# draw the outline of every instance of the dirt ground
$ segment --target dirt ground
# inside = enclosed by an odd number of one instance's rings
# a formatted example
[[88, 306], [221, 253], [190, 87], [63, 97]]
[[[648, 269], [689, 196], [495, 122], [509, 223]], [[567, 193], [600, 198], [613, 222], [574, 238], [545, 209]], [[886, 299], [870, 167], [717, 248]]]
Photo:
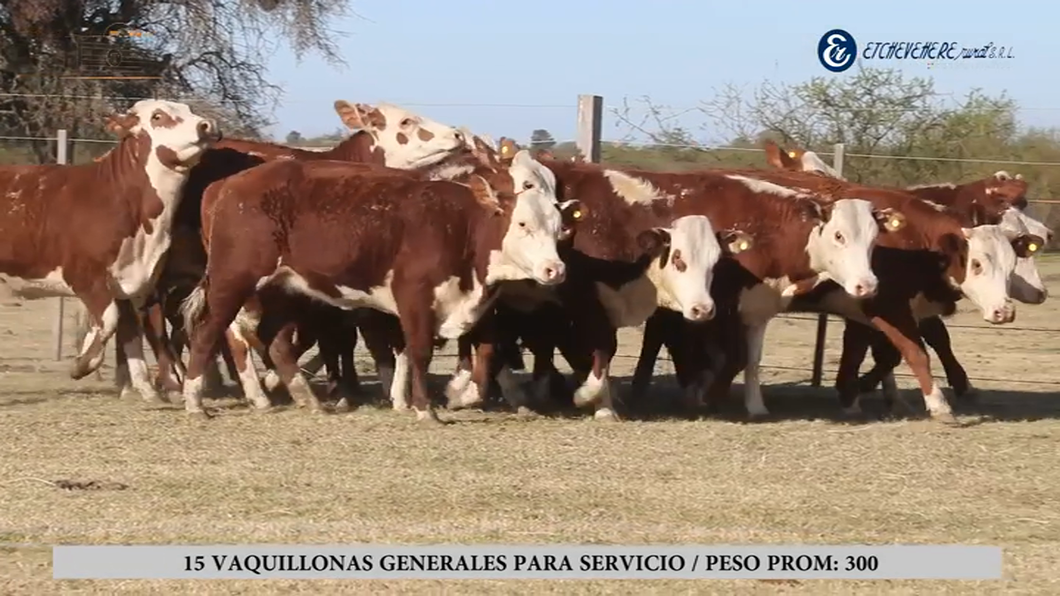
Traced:
[[[963, 413], [964, 428], [945, 428], [923, 419], [853, 423], [839, 420], [832, 383], [842, 325], [829, 325], [824, 388], [808, 386], [815, 322], [804, 317], [775, 320], [768, 333], [765, 399], [776, 415], [768, 422], [746, 423], [737, 417], [694, 421], [669, 419], [608, 424], [585, 419], [537, 418], [474, 411], [442, 414], [456, 424], [425, 428], [406, 415], [371, 407], [340, 415], [314, 416], [291, 410], [257, 416], [223, 399], [219, 416], [207, 422], [189, 420], [181, 411], [152, 409], [116, 398], [109, 360], [102, 379], [69, 380], [66, 360], [55, 362], [50, 338], [54, 301], [0, 306], [0, 426], [7, 438], [0, 447], [0, 593], [161, 593], [396, 592], [494, 593], [504, 591], [603, 593], [733, 592], [738, 593], [1060, 593], [1060, 379], [1056, 378], [1060, 301], [1021, 307], [1011, 331], [987, 326], [975, 313], [961, 312], [949, 322], [957, 353], [981, 392], [981, 405]], [[522, 582], [238, 582], [84, 581], [52, 582], [49, 545], [60, 543], [266, 543], [338, 544], [351, 542], [552, 543], [973, 543], [1003, 546], [1005, 563], [1003, 582], [809, 582], [790, 584], [755, 582], [561, 582], [529, 586]], [[634, 365], [641, 332], [624, 330], [616, 374], [624, 378]], [[1060, 287], [1060, 259], [1046, 257], [1042, 266], [1054, 288]], [[55, 485], [60, 480], [102, 483], [101, 490], [67, 490]], [[655, 382], [658, 395], [674, 392], [665, 361]], [[433, 366], [440, 375], [452, 370], [451, 348]], [[900, 385], [913, 387], [903, 366]]]

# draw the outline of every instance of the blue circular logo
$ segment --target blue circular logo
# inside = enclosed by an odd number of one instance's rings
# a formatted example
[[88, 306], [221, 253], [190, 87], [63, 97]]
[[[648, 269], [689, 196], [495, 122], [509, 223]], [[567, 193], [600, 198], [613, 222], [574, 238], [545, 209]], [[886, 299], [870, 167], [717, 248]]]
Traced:
[[839, 29], [834, 29], [825, 33], [821, 38], [818, 44], [817, 52], [820, 63], [829, 71], [837, 73], [847, 70], [854, 64], [857, 56], [857, 45], [853, 36], [845, 30]]

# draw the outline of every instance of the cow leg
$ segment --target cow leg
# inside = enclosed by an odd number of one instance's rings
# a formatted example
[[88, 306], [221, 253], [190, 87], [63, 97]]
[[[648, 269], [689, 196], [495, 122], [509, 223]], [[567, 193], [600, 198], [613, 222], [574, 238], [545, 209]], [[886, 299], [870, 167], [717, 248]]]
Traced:
[[762, 323], [749, 324], [746, 329], [747, 339], [747, 361], [744, 376], [745, 405], [748, 415], [753, 418], [768, 416], [769, 412], [764, 403], [761, 389], [760, 368], [768, 322]]
[[446, 386], [445, 395], [449, 404], [463, 403], [465, 394], [469, 389], [472, 379], [473, 361], [473, 342], [469, 333], [457, 338], [457, 364], [456, 369]]
[[117, 337], [116, 341], [121, 345], [126, 359], [129, 381], [133, 390], [139, 393], [143, 401], [156, 404], [164, 402], [152, 382], [147, 366], [143, 348], [143, 334], [138, 309], [133, 302], [126, 300], [117, 301], [119, 311], [118, 326], [116, 332]]
[[155, 301], [146, 308], [146, 315], [142, 321], [144, 335], [152, 351], [155, 355], [157, 366], [156, 385], [168, 393], [179, 394], [182, 387], [177, 359], [165, 329], [165, 320], [163, 308], [161, 302]]
[[70, 371], [71, 378], [79, 380], [99, 369], [104, 359], [106, 345], [117, 330], [120, 314], [119, 306], [111, 297], [102, 272], [91, 285], [85, 288], [73, 288], [83, 303], [90, 318], [90, 327], [85, 337], [80, 351], [73, 361]]
[[858, 371], [872, 343], [873, 335], [878, 333], [873, 329], [860, 323], [846, 320], [844, 326], [842, 345], [842, 351], [835, 383], [835, 387], [839, 394], [840, 403], [843, 413], [852, 416], [861, 414], [860, 397], [860, 389], [858, 376]]
[[885, 316], [872, 316], [871, 321], [895, 346], [901, 353], [906, 363], [912, 370], [920, 386], [926, 407], [931, 417], [938, 421], [948, 424], [958, 423], [945, 397], [931, 375], [930, 360], [925, 348], [921, 342], [918, 325], [911, 312], [906, 311]]
[[320, 413], [324, 411], [320, 402], [297, 364], [293, 343], [293, 336], [297, 326], [293, 323], [288, 323], [282, 327], [269, 344], [268, 352], [282, 380], [298, 407], [304, 407], [313, 413]]
[[[574, 402], [579, 408], [595, 404], [594, 419], [617, 420], [610, 383], [609, 370], [610, 362], [617, 350], [617, 332], [607, 321], [605, 312], [600, 308], [598, 316], [591, 316], [575, 327], [575, 335], [583, 338], [591, 348], [586, 351], [592, 353], [592, 365], [584, 381], [574, 394]], [[576, 328], [582, 324], [585, 325], [584, 333]]]
[[666, 312], [662, 309], [658, 309], [646, 320], [642, 341], [642, 345], [632, 380], [630, 396], [631, 406], [643, 406], [648, 388], [652, 380], [657, 359], [664, 344], [667, 328]]
[[395, 376], [395, 384], [404, 385], [402, 366], [402, 358], [407, 358], [407, 369], [410, 373], [412, 400], [411, 404], [418, 421], [441, 423], [428, 394], [428, 372], [434, 349], [435, 314], [432, 308], [433, 298], [428, 288], [419, 288], [403, 282], [405, 280], [394, 280], [393, 288], [398, 310], [401, 314], [399, 319], [405, 341], [405, 349], [398, 355]]
[[[115, 372], [113, 381], [119, 392], [120, 399], [126, 399], [132, 390], [131, 378], [129, 373], [128, 360], [122, 342], [116, 341], [114, 346], [115, 348]], [[119, 327], [121, 323], [120, 319], [121, 315], [119, 312]]]
[[[358, 330], [367, 349], [375, 362], [379, 383], [384, 395], [390, 398], [393, 410], [408, 410], [407, 395], [407, 360], [403, 357], [404, 343], [399, 321], [393, 315], [369, 309], [363, 309], [358, 314]], [[403, 367], [400, 388], [396, 382], [398, 362]]]
[[943, 367], [949, 384], [957, 397], [969, 397], [974, 391], [966, 372], [954, 354], [949, 333], [941, 317], [931, 317], [920, 321], [919, 328], [921, 336], [925, 342], [933, 348]]

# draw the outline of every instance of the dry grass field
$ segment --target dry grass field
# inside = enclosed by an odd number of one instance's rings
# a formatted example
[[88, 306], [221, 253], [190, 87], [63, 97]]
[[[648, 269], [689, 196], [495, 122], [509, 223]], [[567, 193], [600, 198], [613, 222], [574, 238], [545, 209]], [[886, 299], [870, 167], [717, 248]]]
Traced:
[[[694, 420], [667, 419], [606, 424], [586, 419], [537, 418], [474, 411], [442, 414], [456, 424], [425, 427], [407, 416], [371, 406], [340, 415], [314, 416], [291, 410], [257, 416], [226, 401], [213, 401], [221, 414], [210, 421], [189, 420], [181, 411], [150, 409], [115, 397], [109, 361], [102, 380], [71, 381], [65, 363], [50, 359], [51, 301], [0, 307], [0, 535], [0, 593], [193, 593], [483, 593], [522, 591], [577, 593], [1060, 593], [1060, 381], [1055, 374], [1060, 338], [1056, 331], [999, 331], [965, 311], [953, 318], [951, 330], [958, 355], [981, 390], [981, 404], [962, 413], [963, 428], [946, 428], [918, 418], [854, 423], [839, 420], [831, 384], [841, 326], [830, 325], [824, 388], [808, 386], [815, 323], [805, 320], [777, 320], [770, 329], [765, 361], [766, 400], [776, 414], [771, 422], [745, 423], [737, 417]], [[1003, 546], [1005, 565], [1003, 582], [570, 582], [529, 585], [525, 582], [53, 582], [49, 546], [58, 543], [345, 543], [354, 541], [408, 543], [977, 543]], [[1060, 329], [1056, 299], [1038, 307], [1021, 305], [1015, 326]], [[617, 375], [627, 375], [635, 362], [639, 330], [624, 330]], [[100, 483], [100, 490], [66, 490], [54, 484], [58, 479]], [[673, 382], [661, 362], [656, 392], [673, 394]], [[1058, 289], [1060, 259], [1047, 258], [1043, 266]], [[434, 363], [439, 376], [452, 370], [452, 356], [439, 356]]]

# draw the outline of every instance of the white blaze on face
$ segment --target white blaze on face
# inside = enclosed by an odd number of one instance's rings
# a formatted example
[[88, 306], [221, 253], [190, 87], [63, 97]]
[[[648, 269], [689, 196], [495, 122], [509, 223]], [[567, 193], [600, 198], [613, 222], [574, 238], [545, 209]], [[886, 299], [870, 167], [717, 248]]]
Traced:
[[844, 180], [844, 178], [833, 168], [825, 163], [815, 152], [807, 151], [801, 156], [802, 171], [807, 172], [814, 172], [823, 174], [836, 179]]
[[708, 217], [696, 215], [679, 218], [673, 222], [672, 227], [664, 230], [670, 236], [670, 247], [662, 253], [664, 258], [655, 258], [648, 270], [648, 275], [656, 286], [659, 297], [659, 306], [680, 312], [687, 319], [693, 321], [709, 320], [714, 316], [715, 304], [710, 291], [715, 266], [722, 256], [722, 248]]
[[843, 199], [832, 204], [830, 219], [821, 226], [817, 234], [811, 234], [807, 247], [812, 269], [819, 272], [825, 272], [849, 294], [856, 298], [870, 297], [877, 292], [878, 280], [871, 267], [870, 260], [879, 232], [879, 227], [870, 202], [859, 199]]
[[135, 103], [128, 112], [138, 117], [138, 123], [128, 130], [133, 135], [145, 130], [151, 140], [152, 155], [156, 155], [159, 148], [165, 148], [173, 152], [179, 162], [188, 166], [194, 165], [209, 144], [209, 133], [216, 133], [216, 123], [195, 114], [187, 104], [169, 101], [144, 99]]
[[[1048, 296], [1048, 291], [1038, 269], [1034, 257], [1021, 257], [1017, 255], [1017, 259], [1010, 287], [1012, 298], [1021, 302], [1034, 304], [1041, 303]], [[1051, 238], [1052, 232], [1045, 224], [1027, 215], [1021, 210], [1014, 208], [1010, 208], [1003, 213], [1000, 225], [1003, 232], [1011, 237], [1023, 234], [1030, 234], [1038, 236], [1047, 241]], [[1038, 247], [1039, 254], [1044, 247]]]
[[517, 195], [508, 229], [503, 236], [501, 250], [491, 254], [487, 283], [502, 280], [531, 279], [545, 285], [554, 285], [562, 282], [565, 277], [565, 265], [557, 254], [556, 244], [562, 229], [562, 221], [555, 194], [556, 182], [554, 174], [542, 164], [531, 158], [527, 151], [521, 149], [514, 157], [509, 169]]
[[1015, 307], [1008, 293], [1009, 281], [1016, 265], [1016, 255], [1009, 238], [998, 225], [984, 225], [962, 229], [968, 244], [968, 255], [964, 282], [960, 284], [960, 289], [981, 311], [985, 320], [992, 323], [1006, 323], [1014, 319]]
[[[429, 166], [441, 161], [454, 152], [465, 147], [465, 136], [458, 129], [432, 120], [391, 104], [381, 103], [372, 108], [375, 114], [367, 112], [362, 113], [362, 119], [365, 124], [364, 130], [373, 136], [376, 146], [384, 150], [386, 166], [399, 169], [411, 169]], [[357, 106], [354, 108], [362, 110], [368, 106]], [[374, 124], [381, 121], [381, 127]]]

